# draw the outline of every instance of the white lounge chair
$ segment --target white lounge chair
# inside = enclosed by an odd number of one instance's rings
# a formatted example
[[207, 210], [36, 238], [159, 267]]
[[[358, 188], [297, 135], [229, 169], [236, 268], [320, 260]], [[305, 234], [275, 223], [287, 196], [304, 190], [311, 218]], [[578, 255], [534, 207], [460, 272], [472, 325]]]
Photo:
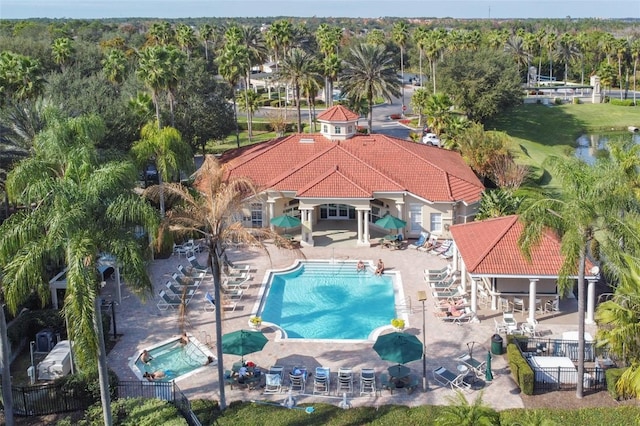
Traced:
[[[304, 369], [296, 367], [294, 368], [292, 373], [289, 374], [289, 389], [292, 391], [298, 391], [304, 393], [306, 385], [306, 369]], [[299, 371], [299, 374], [293, 374]]]
[[421, 232], [419, 238], [414, 242], [408, 244], [407, 247], [412, 249], [416, 249], [423, 246], [428, 240], [430, 235], [430, 233], [425, 231], [426, 232]]
[[337, 375], [336, 395], [341, 395], [344, 393], [352, 394], [354, 390], [354, 381], [353, 372], [351, 368], [339, 368]]
[[[211, 311], [215, 310], [216, 306], [215, 300], [212, 294], [206, 291], [205, 296], [206, 305], [205, 303], [204, 308], [205, 311]], [[237, 305], [237, 301], [223, 300], [222, 306], [224, 311], [225, 310], [235, 311]]]
[[457, 361], [461, 362], [467, 366], [471, 371], [473, 371], [476, 377], [483, 379], [485, 377], [486, 367], [486, 361], [480, 361], [474, 358], [470, 354], [466, 353], [456, 358]]
[[457, 316], [440, 316], [439, 318], [445, 322], [449, 322], [460, 325], [464, 323], [468, 323], [476, 316], [473, 312], [469, 307], [465, 307], [461, 315]]
[[316, 370], [315, 375], [313, 379], [314, 381], [313, 394], [320, 393], [329, 395], [330, 389], [330, 367], [317, 367]]
[[202, 272], [207, 273], [209, 269], [206, 266], [199, 264], [195, 256], [192, 256], [188, 258], [188, 260], [194, 270], [198, 272]]
[[362, 368], [360, 374], [360, 395], [367, 394], [375, 396], [377, 392], [376, 382], [375, 377], [375, 373], [374, 369], [370, 368]]
[[[163, 310], [174, 309], [178, 309], [183, 303], [182, 299], [178, 296], [171, 295], [167, 294], [164, 290], [160, 290], [159, 295], [160, 299], [157, 304], [158, 309]], [[186, 306], [189, 302], [190, 298], [186, 298], [184, 302]]]
[[185, 288], [179, 285], [176, 285], [169, 280], [165, 285], [166, 290], [168, 290], [168, 294], [170, 297], [174, 297], [179, 299], [183, 297], [183, 294], [189, 300], [194, 294], [195, 290], [191, 288]]
[[265, 383], [264, 394], [271, 394], [280, 393], [282, 389], [282, 378], [280, 374], [274, 373], [266, 373], [265, 376]]

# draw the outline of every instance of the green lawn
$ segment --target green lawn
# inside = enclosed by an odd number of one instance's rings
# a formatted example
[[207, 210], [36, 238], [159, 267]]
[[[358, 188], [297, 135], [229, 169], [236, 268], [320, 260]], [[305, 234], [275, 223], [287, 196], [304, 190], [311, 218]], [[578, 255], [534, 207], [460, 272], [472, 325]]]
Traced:
[[[533, 171], [538, 178], [544, 175], [541, 164], [548, 155], [569, 156], [573, 154], [577, 138], [582, 134], [594, 133], [599, 134], [614, 131], [626, 131], [628, 126], [640, 126], [640, 109], [633, 107], [625, 107], [606, 104], [567, 104], [556, 106], [546, 106], [539, 104], [528, 104], [519, 106], [506, 112], [496, 119], [485, 126], [485, 130], [497, 130], [506, 132], [513, 140], [512, 151], [516, 156], [518, 161], [531, 166]], [[549, 182], [548, 178], [543, 178], [539, 183], [544, 184]]]

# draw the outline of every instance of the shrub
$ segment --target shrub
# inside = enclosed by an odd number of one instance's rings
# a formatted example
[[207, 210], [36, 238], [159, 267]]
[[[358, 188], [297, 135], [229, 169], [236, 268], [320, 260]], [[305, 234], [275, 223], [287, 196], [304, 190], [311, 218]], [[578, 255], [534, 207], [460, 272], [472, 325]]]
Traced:
[[191, 406], [192, 410], [203, 425], [210, 425], [214, 424], [216, 419], [221, 413], [219, 407], [218, 403], [215, 401], [198, 399], [191, 401]]
[[605, 371], [605, 378], [607, 386], [608, 393], [616, 400], [624, 399], [628, 397], [628, 395], [623, 395], [618, 393], [617, 387], [617, 383], [619, 379], [626, 370], [626, 368], [610, 368]]
[[581, 102], [580, 98], [576, 97], [574, 97], [572, 101], [574, 105], [575, 104], [581, 104]]
[[611, 105], [624, 106], [634, 106], [634, 102], [633, 99], [623, 99], [612, 98], [610, 99], [610, 103]]
[[507, 355], [510, 368], [514, 379], [519, 386], [522, 392], [527, 395], [532, 395], [534, 391], [534, 373], [532, 369], [525, 358], [524, 358], [520, 349], [515, 343], [509, 343], [507, 346]]
[[557, 97], [555, 98], [554, 99], [554, 103], [557, 105], [562, 105], [563, 103], [563, 102], [562, 98], [558, 97]]
[[[123, 398], [112, 402], [111, 406], [114, 425], [131, 426], [153, 426], [158, 425], [171, 426], [175, 425], [180, 426], [188, 424], [178, 411], [177, 408], [168, 402], [156, 399], [132, 398]], [[85, 414], [85, 419], [77, 423], [79, 425], [103, 425], [103, 416], [101, 404], [96, 403], [87, 410]]]

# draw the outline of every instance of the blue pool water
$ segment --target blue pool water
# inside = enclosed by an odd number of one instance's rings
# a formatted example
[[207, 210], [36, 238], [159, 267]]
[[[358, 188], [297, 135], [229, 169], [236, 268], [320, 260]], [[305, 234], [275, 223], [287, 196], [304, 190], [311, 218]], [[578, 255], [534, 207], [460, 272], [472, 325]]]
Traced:
[[355, 262], [336, 263], [313, 263], [301, 262], [299, 266], [292, 270], [272, 273], [265, 292], [265, 297], [260, 315], [264, 321], [279, 325], [290, 339], [344, 339], [365, 340], [376, 328], [389, 325], [391, 320], [396, 317], [393, 278], [389, 275], [375, 276], [370, 266], [363, 272], [357, 273]]
[[165, 378], [158, 380], [167, 382], [189, 373], [198, 368], [203, 367], [207, 359], [208, 354], [205, 354], [192, 339], [187, 345], [181, 345], [178, 338], [165, 344], [148, 349], [150, 354], [153, 359], [146, 364], [141, 361], [139, 357], [135, 360], [135, 365], [140, 372], [140, 377], [146, 372], [152, 373], [159, 370], [163, 371], [167, 374]]

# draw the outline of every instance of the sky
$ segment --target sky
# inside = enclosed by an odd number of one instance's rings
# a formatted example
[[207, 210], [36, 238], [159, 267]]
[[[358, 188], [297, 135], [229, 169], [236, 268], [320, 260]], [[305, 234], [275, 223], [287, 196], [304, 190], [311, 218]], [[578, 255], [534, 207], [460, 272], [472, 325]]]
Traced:
[[55, 18], [87, 19], [140, 17], [151, 18], [226, 17], [271, 17], [275, 16], [376, 18], [381, 17], [448, 17], [465, 19], [476, 18], [567, 18], [640, 18], [640, 0], [603, 0], [595, 1], [573, 0], [542, 1], [522, 0], [441, 0], [437, 1], [425, 0], [198, 0], [0, 0], [0, 19]]

